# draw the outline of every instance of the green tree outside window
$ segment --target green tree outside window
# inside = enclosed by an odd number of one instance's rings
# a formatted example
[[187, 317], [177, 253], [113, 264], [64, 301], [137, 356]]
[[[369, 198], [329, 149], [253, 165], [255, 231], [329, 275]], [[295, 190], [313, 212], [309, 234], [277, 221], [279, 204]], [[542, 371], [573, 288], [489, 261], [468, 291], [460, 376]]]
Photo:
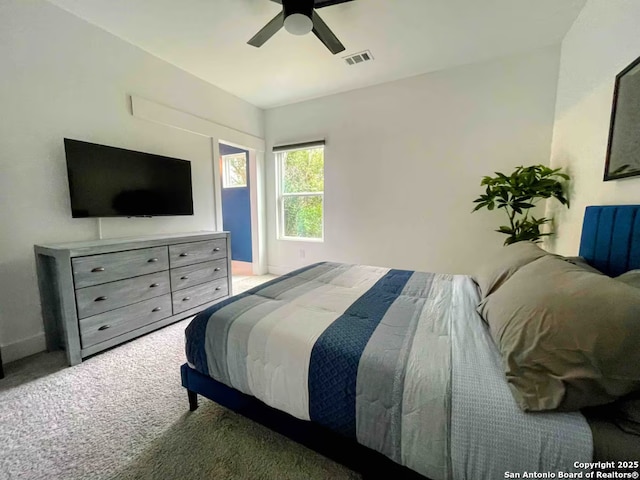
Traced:
[[282, 233], [284, 237], [292, 237], [318, 239], [323, 239], [323, 205], [324, 183], [324, 148], [316, 148], [288, 151], [281, 154], [281, 169]]

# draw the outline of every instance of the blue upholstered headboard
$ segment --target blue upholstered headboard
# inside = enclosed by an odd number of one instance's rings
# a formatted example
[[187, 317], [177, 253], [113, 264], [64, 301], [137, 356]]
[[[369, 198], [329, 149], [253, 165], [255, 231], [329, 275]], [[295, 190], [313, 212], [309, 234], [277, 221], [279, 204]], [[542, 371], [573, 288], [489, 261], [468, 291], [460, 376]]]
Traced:
[[611, 276], [616, 276], [629, 270], [640, 268], [640, 205], [614, 205], [612, 206], [593, 206], [587, 207], [585, 213], [579, 254], [599, 270]]

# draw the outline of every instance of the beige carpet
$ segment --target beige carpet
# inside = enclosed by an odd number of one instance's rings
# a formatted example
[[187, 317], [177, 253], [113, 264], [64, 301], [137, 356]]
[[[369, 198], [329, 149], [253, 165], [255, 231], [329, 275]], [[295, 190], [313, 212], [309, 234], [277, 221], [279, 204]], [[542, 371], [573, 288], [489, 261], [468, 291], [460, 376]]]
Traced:
[[[181, 387], [179, 368], [184, 361], [184, 330], [189, 321], [183, 321], [95, 356], [75, 367], [65, 367], [63, 353], [41, 354], [6, 366], [7, 377], [0, 381], [0, 479], [247, 479], [342, 479], [360, 478], [355, 473], [267, 429], [204, 399], [199, 409], [190, 414], [185, 390]], [[234, 292], [238, 293], [272, 277], [245, 277], [234, 280]]]

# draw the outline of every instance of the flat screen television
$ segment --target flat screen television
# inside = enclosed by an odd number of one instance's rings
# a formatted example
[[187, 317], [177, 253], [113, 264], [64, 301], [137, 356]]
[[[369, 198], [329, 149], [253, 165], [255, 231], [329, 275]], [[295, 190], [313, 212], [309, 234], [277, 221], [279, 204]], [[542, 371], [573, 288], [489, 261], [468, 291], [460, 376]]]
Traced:
[[64, 138], [71, 202], [72, 216], [76, 218], [97, 217], [120, 217], [186, 215], [193, 215], [193, 207], [191, 165], [189, 161]]

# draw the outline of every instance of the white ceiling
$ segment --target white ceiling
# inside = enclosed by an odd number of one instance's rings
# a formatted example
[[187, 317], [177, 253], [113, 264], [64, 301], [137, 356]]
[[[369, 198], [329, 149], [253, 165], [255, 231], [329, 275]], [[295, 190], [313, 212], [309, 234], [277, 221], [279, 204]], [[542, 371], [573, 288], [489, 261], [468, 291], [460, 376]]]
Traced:
[[[324, 8], [317, 11], [346, 47], [346, 52], [333, 56], [312, 34], [299, 38], [282, 30], [259, 49], [245, 43], [280, 10], [280, 6], [268, 0], [48, 0], [53, 3], [151, 53], [259, 107], [267, 108], [455, 66], [475, 62], [559, 43], [583, 7], [586, 0], [360, 0]], [[342, 56], [370, 49], [376, 60], [354, 66], [347, 66]]]

